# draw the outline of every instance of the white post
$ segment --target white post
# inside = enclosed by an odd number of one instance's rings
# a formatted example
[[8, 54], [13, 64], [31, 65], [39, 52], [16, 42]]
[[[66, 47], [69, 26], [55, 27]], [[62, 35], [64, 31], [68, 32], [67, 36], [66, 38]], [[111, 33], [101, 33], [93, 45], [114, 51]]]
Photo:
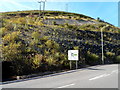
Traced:
[[78, 68], [78, 64], [76, 59], [76, 70]]
[[70, 71], [72, 68], [72, 64], [70, 59]]

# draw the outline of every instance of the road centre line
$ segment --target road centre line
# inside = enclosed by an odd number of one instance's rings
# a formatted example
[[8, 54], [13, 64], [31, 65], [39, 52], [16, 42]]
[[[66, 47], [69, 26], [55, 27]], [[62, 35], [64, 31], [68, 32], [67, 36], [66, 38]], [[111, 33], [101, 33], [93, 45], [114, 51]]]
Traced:
[[58, 87], [56, 88], [63, 88], [75, 85], [74, 83], [72, 84], [66, 85]]

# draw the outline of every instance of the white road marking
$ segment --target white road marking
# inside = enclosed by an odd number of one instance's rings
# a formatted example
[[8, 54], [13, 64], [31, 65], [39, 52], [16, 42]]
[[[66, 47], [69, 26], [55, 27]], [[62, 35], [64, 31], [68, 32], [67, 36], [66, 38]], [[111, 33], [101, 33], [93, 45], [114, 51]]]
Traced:
[[2, 90], [2, 85], [0, 85], [0, 90]]
[[113, 70], [111, 73], [111, 74], [116, 73], [118, 73], [118, 70]]
[[104, 77], [111, 75], [112, 74], [105, 74]]
[[94, 80], [105, 76], [107, 74], [102, 74], [104, 75], [97, 76], [93, 78], [89, 79], [90, 80]]
[[62, 86], [56, 88], [63, 88], [75, 85], [74, 83], [72, 84], [71, 84], [63, 86]]
[[92, 80], [99, 79], [100, 78], [109, 76], [114, 73], [118, 73], [118, 70], [114, 70], [109, 74], [105, 74], [98, 76], [94, 77], [88, 80]]

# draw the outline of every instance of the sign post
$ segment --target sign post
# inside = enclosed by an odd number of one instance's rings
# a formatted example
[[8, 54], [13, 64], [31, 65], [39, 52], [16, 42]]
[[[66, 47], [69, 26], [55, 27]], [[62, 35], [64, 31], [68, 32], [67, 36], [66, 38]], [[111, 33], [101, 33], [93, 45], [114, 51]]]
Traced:
[[72, 64], [70, 59], [70, 69], [72, 69]]
[[70, 69], [72, 69], [72, 65], [71, 61], [73, 60], [74, 61], [75, 59], [76, 63], [76, 70], [78, 67], [78, 62], [77, 62], [79, 59], [79, 53], [78, 55], [79, 51], [77, 50], [68, 50], [68, 60], [70, 60]]
[[78, 67], [78, 63], [76, 59], [76, 70]]

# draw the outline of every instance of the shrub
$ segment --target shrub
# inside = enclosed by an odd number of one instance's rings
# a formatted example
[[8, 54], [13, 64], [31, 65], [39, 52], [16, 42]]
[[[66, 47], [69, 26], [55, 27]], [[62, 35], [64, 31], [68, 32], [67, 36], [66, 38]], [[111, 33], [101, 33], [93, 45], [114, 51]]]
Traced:
[[26, 24], [27, 23], [25, 18], [24, 17], [20, 17], [19, 19], [18, 17], [17, 23], [24, 24]]
[[76, 46], [72, 48], [74, 48], [74, 50], [78, 50], [79, 48], [80, 47]]
[[47, 40], [45, 43], [45, 44], [48, 48], [52, 48], [53, 46], [53, 41], [51, 40]]
[[105, 61], [105, 63], [109, 64], [107, 63], [111, 63], [115, 62], [115, 53], [111, 52], [106, 52], [106, 57], [104, 61]]
[[13, 32], [10, 34], [8, 34], [3, 37], [3, 42], [5, 43], [14, 42], [18, 40], [19, 38], [19, 36], [20, 32]]
[[59, 44], [58, 43], [54, 41], [53, 47], [55, 50], [59, 50], [60, 48]]
[[38, 40], [40, 37], [40, 33], [38, 32], [33, 32], [32, 34], [32, 38], [35, 38], [33, 39]]
[[49, 56], [45, 61], [47, 62], [49, 66], [56, 65], [56, 61], [53, 56]]
[[70, 25], [68, 23], [64, 23], [64, 26], [67, 27]]
[[2, 47], [3, 56], [5, 61], [10, 61], [17, 60], [22, 58], [21, 51], [22, 53], [21, 49], [21, 45], [22, 47], [21, 43], [16, 43], [18, 44], [14, 43], [10, 43], [9, 45], [5, 46]]
[[4, 27], [3, 27], [1, 28], [0, 29], [0, 36], [6, 35], [4, 34], [7, 33], [8, 30]]
[[50, 38], [47, 36], [42, 36], [44, 37], [40, 38], [40, 40], [45, 41], [46, 41]]
[[115, 54], [116, 53], [108, 52], [105, 54], [110, 57], [114, 56]]
[[56, 21], [53, 21], [52, 23], [53, 25], [57, 25]]
[[41, 61], [42, 63], [43, 56], [39, 54], [38, 55], [37, 53], [33, 59], [33, 68], [35, 69], [41, 66]]
[[99, 58], [99, 56], [98, 55], [93, 53], [87, 52], [86, 64], [93, 65], [99, 64], [101, 62], [98, 62]]
[[120, 65], [120, 55], [118, 56], [116, 56], [116, 63], [119, 63]]

